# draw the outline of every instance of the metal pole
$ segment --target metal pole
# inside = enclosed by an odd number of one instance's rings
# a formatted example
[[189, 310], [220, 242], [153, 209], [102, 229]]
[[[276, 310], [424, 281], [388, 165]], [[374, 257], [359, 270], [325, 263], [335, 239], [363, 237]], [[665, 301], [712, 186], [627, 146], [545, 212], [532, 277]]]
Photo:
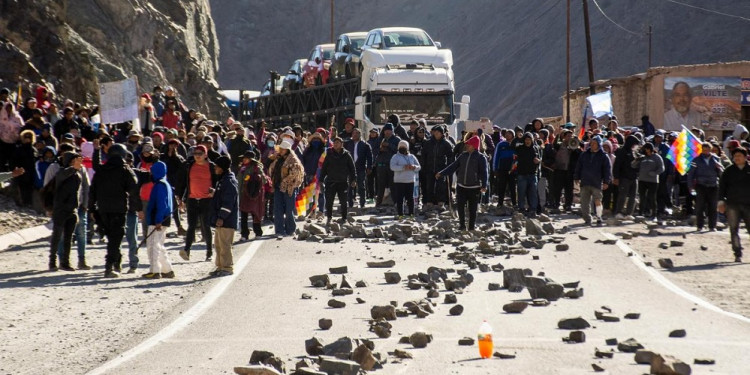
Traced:
[[566, 69], [566, 123], [570, 123], [570, 90], [571, 92], [570, 83], [570, 23], [570, 1], [572, 0], [567, 0], [566, 19], [567, 20], [566, 29]]
[[330, 16], [331, 24], [330, 37], [331, 43], [335, 43], [334, 26], [335, 22], [334, 13], [334, 6], [335, 0], [330, 0]]
[[652, 65], [652, 25], [649, 25], [648, 30], [648, 67], [649, 69]]
[[586, 41], [587, 57], [588, 70], [589, 86], [590, 93], [592, 96], [595, 92], [594, 83], [594, 77], [593, 62], [590, 29], [588, 7], [588, 0], [582, 0], [583, 6], [583, 11]]

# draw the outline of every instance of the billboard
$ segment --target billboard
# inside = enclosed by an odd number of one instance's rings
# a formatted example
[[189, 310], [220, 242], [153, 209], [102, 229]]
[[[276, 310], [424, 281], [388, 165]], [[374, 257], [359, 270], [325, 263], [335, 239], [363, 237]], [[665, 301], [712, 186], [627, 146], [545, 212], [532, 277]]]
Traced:
[[734, 129], [735, 125], [740, 122], [741, 114], [741, 82], [740, 77], [666, 77], [664, 83], [664, 117], [663, 128], [668, 131], [681, 131], [681, 125], [691, 128], [695, 127], [707, 130], [725, 130]]
[[131, 78], [119, 81], [103, 83], [99, 86], [100, 101], [101, 122], [107, 124], [119, 123], [134, 120], [138, 118], [138, 105], [137, 84], [135, 76]]

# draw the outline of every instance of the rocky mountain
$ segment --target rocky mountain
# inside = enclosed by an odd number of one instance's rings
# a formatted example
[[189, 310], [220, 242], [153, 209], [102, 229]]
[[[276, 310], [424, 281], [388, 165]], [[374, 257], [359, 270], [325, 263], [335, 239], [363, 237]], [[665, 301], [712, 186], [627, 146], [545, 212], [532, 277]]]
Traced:
[[173, 85], [187, 106], [212, 114], [218, 114], [224, 108], [217, 91], [216, 73], [218, 69], [219, 49], [208, 0], [0, 0], [0, 86], [6, 86], [14, 90], [20, 81], [25, 90], [31, 90], [29, 83], [44, 83], [52, 86], [55, 91], [79, 102], [97, 102], [98, 83], [123, 79], [134, 75], [138, 77], [140, 90], [150, 92], [154, 85]]
[[[457, 96], [471, 94], [471, 117], [489, 116], [497, 123], [507, 126], [527, 122], [534, 117], [560, 115], [562, 106], [561, 97], [565, 90], [566, 0], [535, 0], [513, 1], [481, 0], [464, 1], [446, 0], [337, 0], [335, 4], [335, 34], [387, 26], [410, 26], [423, 28], [446, 48], [453, 49]], [[645, 71], [648, 66], [648, 39], [645, 32], [652, 25], [652, 66], [663, 66], [750, 59], [750, 3], [746, 0], [714, 0], [709, 2], [694, 0], [597, 0], [604, 13], [628, 31], [622, 30], [604, 17], [592, 0], [588, 0], [594, 53], [595, 79], [625, 76]], [[223, 88], [258, 90], [268, 78], [268, 70], [286, 72], [294, 59], [307, 57], [314, 44], [330, 41], [330, 1], [301, 0], [211, 0], [212, 11], [221, 47], [219, 82]], [[581, 1], [571, 1], [571, 40], [572, 88], [588, 85]], [[744, 17], [744, 20], [714, 12]]]

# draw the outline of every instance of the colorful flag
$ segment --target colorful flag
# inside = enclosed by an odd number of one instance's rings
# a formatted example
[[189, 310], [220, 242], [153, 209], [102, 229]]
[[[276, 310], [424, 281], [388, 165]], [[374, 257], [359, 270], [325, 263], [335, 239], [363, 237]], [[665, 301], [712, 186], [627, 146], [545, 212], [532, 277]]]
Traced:
[[306, 216], [307, 214], [308, 208], [312, 203], [312, 206], [309, 211], [312, 212], [316, 209], [316, 198], [318, 190], [317, 175], [309, 184], [298, 193], [295, 203], [295, 206], [297, 211], [297, 215]]
[[578, 139], [582, 141], [585, 134], [587, 122], [588, 113], [589, 109], [588, 105], [587, 105], [584, 110], [583, 117], [580, 129], [578, 135]]
[[683, 125], [683, 129], [671, 146], [666, 156], [666, 158], [672, 161], [676, 169], [681, 175], [685, 175], [689, 171], [693, 159], [702, 153], [702, 145], [700, 140], [696, 137]]

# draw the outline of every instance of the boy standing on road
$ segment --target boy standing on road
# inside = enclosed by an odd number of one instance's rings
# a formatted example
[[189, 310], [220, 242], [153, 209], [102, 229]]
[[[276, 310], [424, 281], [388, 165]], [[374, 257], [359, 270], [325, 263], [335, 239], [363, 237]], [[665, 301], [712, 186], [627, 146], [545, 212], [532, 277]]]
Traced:
[[219, 181], [213, 194], [211, 204], [211, 224], [215, 229], [215, 234], [216, 258], [215, 262], [217, 269], [210, 273], [213, 276], [227, 276], [233, 274], [233, 258], [232, 247], [234, 235], [239, 223], [239, 196], [238, 183], [233, 172], [230, 170], [231, 166], [231, 159], [226, 156], [222, 156], [217, 159], [214, 167], [215, 173], [219, 177]]
[[165, 240], [166, 228], [169, 227], [173, 208], [173, 197], [172, 188], [166, 179], [167, 169], [165, 162], [157, 161], [150, 168], [153, 184], [146, 209], [145, 214], [145, 221], [147, 228], [146, 237], [147, 247], [150, 266], [150, 272], [141, 276], [148, 279], [173, 278], [175, 275], [167, 255], [166, 249], [164, 245]]

